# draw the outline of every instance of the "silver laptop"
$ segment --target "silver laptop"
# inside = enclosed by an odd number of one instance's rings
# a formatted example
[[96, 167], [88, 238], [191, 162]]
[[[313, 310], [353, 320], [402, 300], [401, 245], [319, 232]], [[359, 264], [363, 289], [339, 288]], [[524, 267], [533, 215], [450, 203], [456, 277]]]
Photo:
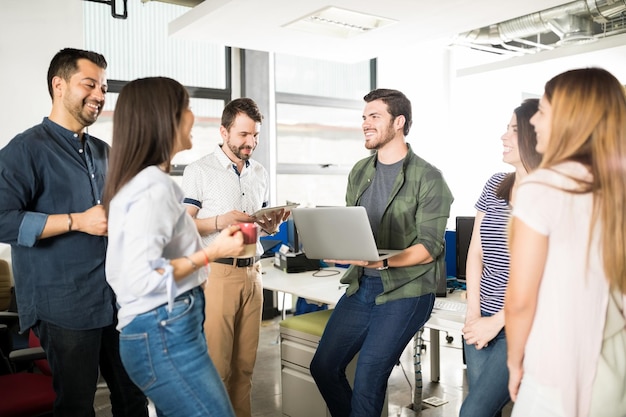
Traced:
[[360, 206], [345, 207], [292, 208], [292, 214], [304, 254], [311, 259], [356, 260], [376, 261], [388, 258], [402, 252], [402, 250], [377, 249], [375, 241], [365, 208]]

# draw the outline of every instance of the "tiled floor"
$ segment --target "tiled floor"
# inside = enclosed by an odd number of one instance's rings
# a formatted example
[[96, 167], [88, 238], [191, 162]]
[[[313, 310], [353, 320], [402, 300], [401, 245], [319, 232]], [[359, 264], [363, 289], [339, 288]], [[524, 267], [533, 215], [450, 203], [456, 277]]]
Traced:
[[[449, 344], [445, 338], [446, 334], [441, 331], [441, 373], [440, 382], [436, 383], [430, 382], [430, 360], [429, 356], [430, 342], [428, 338], [431, 332], [425, 331], [424, 335], [426, 350], [422, 352], [423, 398], [435, 396], [448, 402], [438, 407], [424, 406], [420, 415], [411, 409], [413, 401], [413, 389], [415, 385], [413, 374], [413, 346], [409, 345], [401, 357], [400, 365], [395, 367], [390, 378], [388, 388], [389, 398], [388, 417], [411, 417], [419, 415], [426, 417], [456, 417], [467, 389], [462, 354], [460, 334], [450, 333], [454, 340]], [[280, 349], [278, 342], [280, 317], [262, 323], [261, 336], [256, 367], [254, 372], [252, 401], [254, 417], [282, 417], [281, 406]], [[111, 417], [110, 405], [108, 403], [108, 391], [105, 384], [101, 384], [96, 397], [96, 417]], [[510, 406], [505, 409], [502, 417], [508, 417], [510, 413]]]

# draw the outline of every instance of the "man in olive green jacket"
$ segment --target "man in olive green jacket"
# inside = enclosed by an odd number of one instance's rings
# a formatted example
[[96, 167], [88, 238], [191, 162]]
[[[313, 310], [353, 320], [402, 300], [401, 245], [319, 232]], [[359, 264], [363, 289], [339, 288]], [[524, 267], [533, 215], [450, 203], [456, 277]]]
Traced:
[[[360, 205], [366, 208], [377, 246], [392, 249], [402, 249], [402, 252], [384, 261], [341, 261], [352, 265], [340, 281], [349, 285], [346, 293], [335, 307], [310, 366], [311, 373], [333, 417], [372, 417], [381, 415], [389, 375], [411, 338], [428, 320], [434, 303], [437, 278], [444, 263], [444, 233], [453, 197], [440, 171], [414, 153], [405, 139], [411, 125], [411, 103], [403, 94], [396, 90], [377, 89], [364, 96], [366, 104], [363, 116], [363, 127], [366, 148], [377, 151], [370, 156], [356, 163], [349, 176], [346, 198], [347, 206]], [[348, 363], [359, 353], [355, 380], [352, 389], [346, 378], [345, 370]]]

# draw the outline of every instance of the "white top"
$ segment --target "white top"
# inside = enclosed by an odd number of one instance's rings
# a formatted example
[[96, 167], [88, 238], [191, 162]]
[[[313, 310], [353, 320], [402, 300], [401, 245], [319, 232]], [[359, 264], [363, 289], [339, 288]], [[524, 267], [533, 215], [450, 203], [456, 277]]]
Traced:
[[[183, 194], [179, 186], [173, 182], [170, 177], [155, 165], [144, 169], [119, 191], [110, 203], [108, 222], [108, 245], [106, 261], [106, 278], [116, 295], [119, 306], [117, 330], [119, 330], [132, 321], [135, 316], [149, 311], [159, 306], [172, 303], [177, 296], [202, 284], [206, 279], [206, 268], [201, 268], [178, 282], [174, 280], [169, 260], [191, 254], [201, 249], [201, 242], [193, 219], [188, 215], [182, 202]], [[155, 269], [163, 269], [165, 273], [159, 273]]]
[[[191, 204], [199, 209], [196, 217], [200, 219], [212, 217], [234, 210], [238, 210], [251, 215], [260, 209], [269, 205], [269, 177], [264, 167], [256, 161], [251, 159], [247, 161], [242, 172], [238, 173], [235, 166], [218, 145], [214, 152], [190, 164], [185, 168], [182, 183], [185, 197], [184, 204]], [[217, 232], [202, 237], [202, 245], [207, 246], [216, 238]], [[257, 240], [257, 255], [260, 256], [263, 252], [262, 245]]]
[[565, 192], [558, 188], [576, 188], [575, 183], [565, 175], [589, 179], [590, 175], [584, 166], [578, 163], [566, 162], [549, 169], [540, 169], [527, 176], [519, 187], [513, 214], [534, 230], [549, 237], [547, 260], [539, 289], [537, 309], [525, 349], [524, 364], [524, 375], [529, 375], [538, 383], [560, 392], [564, 415], [574, 417], [588, 415], [593, 382], [600, 352], [609, 290], [602, 263], [598, 229], [589, 247], [588, 240], [593, 198], [591, 193], [579, 194]]

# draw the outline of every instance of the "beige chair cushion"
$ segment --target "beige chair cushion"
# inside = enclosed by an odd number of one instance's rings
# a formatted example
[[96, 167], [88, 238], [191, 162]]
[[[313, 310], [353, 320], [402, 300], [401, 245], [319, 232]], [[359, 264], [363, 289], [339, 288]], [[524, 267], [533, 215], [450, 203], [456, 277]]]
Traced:
[[8, 262], [6, 260], [0, 259], [0, 311], [8, 310], [11, 300], [11, 289], [13, 285], [12, 283], [11, 274]]

